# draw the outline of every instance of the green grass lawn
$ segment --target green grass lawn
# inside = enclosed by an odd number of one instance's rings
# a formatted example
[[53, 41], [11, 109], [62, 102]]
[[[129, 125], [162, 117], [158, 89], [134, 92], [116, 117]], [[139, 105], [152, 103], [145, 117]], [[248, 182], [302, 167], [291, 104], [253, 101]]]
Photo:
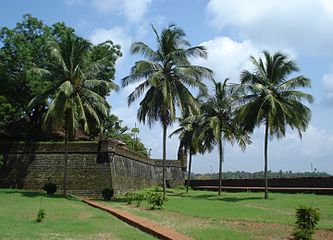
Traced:
[[[37, 193], [11, 189], [0, 189], [0, 239], [93, 239], [117, 239], [121, 240], [140, 239], [145, 240], [154, 238], [130, 226], [115, 218], [110, 214], [100, 210], [90, 207], [74, 197], [65, 198], [61, 196], [47, 197], [42, 197]], [[44, 222], [40, 223], [35, 222], [36, 216], [39, 209], [41, 200], [42, 200], [42, 206], [46, 211], [46, 217]]]
[[192, 191], [188, 194], [182, 193], [178, 191], [172, 191], [167, 194], [169, 200], [161, 210], [149, 210], [147, 203], [143, 202], [140, 208], [135, 207], [135, 205], [126, 205], [126, 203], [119, 200], [105, 203], [124, 210], [134, 214], [158, 221], [164, 226], [168, 226], [196, 239], [285, 239], [291, 236], [293, 226], [292, 225], [295, 221], [295, 209], [300, 205], [314, 206], [320, 208], [321, 218], [319, 225], [320, 229], [316, 235], [316, 239], [330, 239], [327, 237], [333, 237], [333, 196], [328, 196], [309, 194], [292, 194], [270, 193], [270, 198], [264, 201], [262, 193], [224, 193], [219, 198], [216, 192], [202, 191]]

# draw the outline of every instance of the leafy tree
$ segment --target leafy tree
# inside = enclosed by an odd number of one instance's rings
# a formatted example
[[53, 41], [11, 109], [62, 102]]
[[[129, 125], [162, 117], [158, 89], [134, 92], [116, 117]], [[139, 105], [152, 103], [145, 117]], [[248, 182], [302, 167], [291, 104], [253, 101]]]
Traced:
[[[41, 101], [31, 110], [28, 105], [32, 98], [46, 91], [59, 85], [59, 80], [64, 78], [62, 66], [58, 64], [55, 54], [50, 54], [50, 46], [52, 42], [60, 43], [68, 31], [75, 35], [74, 29], [73, 29], [60, 22], [56, 23], [51, 26], [47, 26], [40, 20], [31, 16], [30, 14], [26, 14], [20, 23], [19, 21], [13, 29], [4, 27], [0, 29], [0, 76], [1, 86], [0, 93], [1, 97], [0, 102], [0, 116], [4, 115], [6, 117], [0, 119], [1, 134], [10, 136], [21, 139], [26, 138], [37, 139], [46, 138], [45, 134], [41, 131], [43, 120], [46, 113], [48, 104], [47, 100]], [[111, 82], [94, 90], [104, 97], [111, 91], [107, 86], [112, 86], [114, 77], [116, 59], [121, 55], [120, 46], [114, 45], [110, 40], [97, 45], [91, 45], [88, 52], [84, 56], [84, 60], [85, 64], [94, 63], [100, 67], [96, 78]], [[96, 129], [96, 133], [101, 129]]]
[[45, 131], [64, 129], [65, 133], [64, 188], [64, 193], [66, 196], [67, 188], [67, 149], [68, 141], [73, 139], [78, 128], [82, 128], [85, 132], [89, 134], [90, 130], [97, 126], [101, 126], [101, 117], [107, 116], [109, 110], [109, 106], [104, 97], [100, 95], [98, 89], [102, 89], [107, 92], [104, 88], [111, 89], [116, 87], [112, 82], [102, 80], [97, 78], [99, 71], [99, 66], [98, 62], [85, 62], [86, 56], [91, 48], [91, 44], [87, 41], [74, 35], [68, 31], [65, 36], [61, 38], [60, 42], [52, 44], [51, 49], [53, 54], [58, 61], [56, 62], [62, 67], [62, 71], [59, 76], [58, 85], [35, 97], [30, 104], [33, 108], [41, 101], [47, 99], [51, 100], [49, 105], [43, 122], [43, 126]]
[[241, 146], [244, 151], [246, 144], [250, 143], [249, 137], [245, 132], [234, 120], [234, 112], [233, 103], [235, 98], [233, 88], [227, 84], [228, 78], [223, 83], [213, 80], [214, 86], [214, 92], [211, 96], [205, 97], [201, 100], [202, 102], [202, 115], [206, 122], [206, 129], [202, 131], [209, 133], [207, 141], [211, 141], [218, 145], [219, 153], [219, 190], [218, 194], [221, 195], [222, 179], [222, 165], [224, 161], [223, 156], [223, 141], [227, 141], [231, 143], [237, 142]]
[[205, 120], [197, 113], [197, 114], [179, 119], [179, 128], [174, 131], [174, 132], [170, 134], [170, 137], [178, 133], [180, 142], [179, 147], [178, 153], [183, 150], [185, 150], [185, 153], [189, 155], [189, 162], [187, 182], [186, 191], [187, 193], [189, 188], [191, 178], [192, 160], [192, 156], [198, 153], [204, 154], [207, 151], [212, 151], [213, 149], [211, 143], [204, 142], [206, 136], [202, 132], [204, 129], [203, 125]]
[[163, 193], [165, 194], [166, 183], [165, 178], [166, 150], [166, 144], [167, 128], [176, 120], [176, 107], [178, 106], [182, 113], [191, 112], [196, 108], [197, 102], [188, 88], [188, 87], [197, 88], [201, 91], [206, 92], [206, 85], [201, 81], [205, 78], [211, 79], [212, 75], [212, 71], [204, 67], [192, 65], [188, 59], [192, 57], [206, 57], [207, 53], [205, 48], [201, 46], [191, 47], [189, 43], [185, 38], [186, 36], [184, 31], [174, 25], [170, 25], [162, 31], [159, 35], [153, 26], [158, 49], [154, 50], [143, 42], [136, 42], [132, 44], [131, 49], [132, 54], [140, 54], [144, 56], [145, 60], [137, 61], [131, 70], [131, 74], [122, 79], [122, 85], [123, 87], [136, 82], [141, 82], [128, 97], [128, 104], [131, 104], [145, 93], [138, 110], [137, 117], [143, 123], [147, 122], [150, 127], [155, 121], [160, 121], [163, 128]]
[[288, 126], [292, 129], [297, 129], [300, 137], [307, 127], [311, 117], [311, 110], [303, 104], [303, 100], [309, 103], [313, 103], [313, 97], [309, 94], [296, 90], [301, 87], [311, 87], [310, 80], [302, 75], [287, 79], [289, 75], [299, 70], [296, 63], [288, 58], [285, 54], [278, 52], [271, 55], [268, 51], [263, 51], [264, 59], [260, 58], [258, 60], [251, 56], [251, 61], [255, 68], [254, 72], [250, 72], [246, 70], [241, 73], [241, 81], [240, 90], [243, 95], [239, 100], [241, 105], [237, 111], [238, 119], [241, 124], [247, 129], [251, 131], [257, 126], [265, 124], [264, 151], [265, 193], [265, 199], [268, 199], [268, 179], [267, 175], [268, 167], [268, 137], [276, 137], [279, 139], [285, 136], [286, 126]]
[[109, 115], [109, 116], [104, 119], [103, 120], [103, 129], [104, 133], [103, 133], [106, 138], [119, 140], [125, 143], [128, 148], [133, 151], [141, 155], [148, 157], [150, 156], [150, 150], [145, 147], [140, 138], [137, 137], [137, 134], [133, 139], [133, 133], [138, 134], [139, 132], [139, 128], [133, 128], [132, 127], [131, 132], [127, 132], [130, 130], [128, 126], [123, 126], [122, 122], [116, 115], [112, 114]]
[[[44, 69], [48, 64], [52, 65], [53, 58], [48, 54], [47, 47], [47, 43], [49, 35], [49, 29], [39, 20], [28, 14], [23, 16], [22, 22], [17, 23], [16, 27], [12, 29], [4, 27], [0, 30], [0, 40], [2, 46], [0, 50], [0, 73], [1, 85], [0, 94], [2, 97], [2, 102], [6, 107], [0, 109], [3, 114], [7, 114], [13, 121], [17, 121], [22, 118], [26, 117], [30, 118], [31, 126], [37, 128], [41, 121], [43, 113], [45, 112], [45, 104], [42, 104], [32, 112], [26, 107], [33, 96], [44, 91], [50, 87], [55, 86], [52, 78], [37, 79], [34, 73], [30, 71], [31, 68], [37, 66]], [[12, 112], [6, 113], [7, 107], [11, 107]], [[6, 120], [1, 123], [5, 125], [9, 123]], [[36, 128], [34, 133], [38, 133]]]

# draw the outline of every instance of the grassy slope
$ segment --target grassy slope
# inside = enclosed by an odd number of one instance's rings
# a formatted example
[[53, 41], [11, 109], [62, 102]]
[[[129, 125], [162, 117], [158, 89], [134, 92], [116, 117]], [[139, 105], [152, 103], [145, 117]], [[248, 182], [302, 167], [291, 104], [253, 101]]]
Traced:
[[41, 198], [39, 194], [19, 190], [5, 189], [0, 189], [0, 238], [3, 239], [125, 239], [154, 239], [154, 238], [124, 223], [105, 212], [90, 207], [75, 198], [64, 198], [59, 196], [51, 197], [42, 197], [42, 205], [46, 212], [46, 220], [42, 223], [38, 224], [34, 221], [36, 217], [37, 212], [40, 207]]
[[215, 192], [197, 191], [192, 191], [188, 194], [181, 194], [169, 193], [169, 200], [163, 209], [159, 211], [154, 211], [146, 210], [148, 206], [144, 202], [140, 209], [134, 207], [130, 207], [121, 202], [109, 202], [114, 206], [122, 208], [132, 213], [158, 221], [164, 225], [169, 226], [197, 239], [258, 239], [285, 238], [289, 236], [295, 219], [295, 208], [300, 205], [312, 205], [320, 208], [321, 214], [321, 220], [319, 226], [322, 229], [333, 230], [333, 197], [308, 194], [287, 194], [271, 193], [269, 201], [262, 199], [262, 193], [223, 193], [223, 196], [218, 197]]

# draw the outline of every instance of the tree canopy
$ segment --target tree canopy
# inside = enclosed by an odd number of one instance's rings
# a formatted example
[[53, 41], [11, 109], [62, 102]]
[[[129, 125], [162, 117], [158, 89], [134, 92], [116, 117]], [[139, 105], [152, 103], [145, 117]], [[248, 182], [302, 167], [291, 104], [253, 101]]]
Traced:
[[[2, 88], [0, 90], [0, 116], [4, 116], [0, 121], [1, 134], [9, 137], [13, 137], [23, 139], [45, 139], [45, 135], [41, 130], [43, 120], [48, 108], [48, 101], [41, 102], [33, 108], [29, 108], [28, 105], [31, 99], [56, 87], [64, 76], [64, 72], [62, 66], [58, 64], [58, 60], [56, 54], [51, 54], [54, 43], [60, 43], [67, 33], [71, 33], [74, 37], [79, 38], [73, 29], [60, 22], [47, 26], [40, 20], [31, 16], [30, 14], [26, 14], [20, 23], [19, 21], [13, 29], [3, 27], [0, 31], [0, 39], [1, 43], [0, 54], [0, 79]], [[111, 89], [116, 87], [113, 82], [115, 71], [115, 62], [121, 55], [120, 46], [112, 43], [112, 41], [107, 41], [96, 46], [90, 43], [86, 53], [83, 57], [84, 67], [94, 63], [98, 68], [98, 72], [96, 72], [96, 78], [105, 81], [94, 88], [95, 91], [104, 98], [109, 94]], [[14, 127], [16, 132], [11, 132]], [[20, 131], [16, 131], [19, 127]]]

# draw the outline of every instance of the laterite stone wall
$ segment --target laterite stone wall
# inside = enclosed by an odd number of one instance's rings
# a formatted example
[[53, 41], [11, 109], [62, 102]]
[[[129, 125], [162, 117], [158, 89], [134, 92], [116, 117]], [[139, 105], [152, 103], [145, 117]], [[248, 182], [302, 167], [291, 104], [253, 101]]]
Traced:
[[[80, 195], [99, 195], [102, 189], [108, 187], [113, 187], [116, 192], [125, 192], [134, 189], [138, 189], [155, 185], [162, 183], [162, 161], [143, 157], [117, 145], [111, 141], [105, 141], [97, 143], [95, 142], [71, 143], [68, 146], [68, 162], [67, 166], [68, 178], [67, 184], [69, 193]], [[46, 182], [50, 181], [56, 183], [60, 192], [63, 188], [64, 170], [64, 144], [60, 143], [1, 143], [0, 150], [4, 157], [5, 161], [4, 165], [0, 167], [0, 187], [7, 187], [40, 190]], [[184, 178], [186, 169], [186, 159], [167, 160], [166, 177], [170, 185], [176, 185], [184, 182]]]

